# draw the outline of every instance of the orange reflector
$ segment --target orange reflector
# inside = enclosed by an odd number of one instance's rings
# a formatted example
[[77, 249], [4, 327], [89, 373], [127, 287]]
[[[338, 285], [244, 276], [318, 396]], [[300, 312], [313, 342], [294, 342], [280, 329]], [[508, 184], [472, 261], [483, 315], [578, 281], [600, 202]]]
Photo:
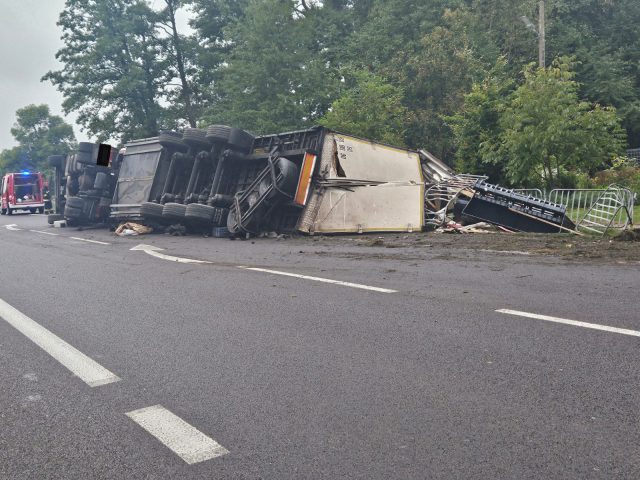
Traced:
[[310, 189], [312, 176], [314, 171], [317, 158], [317, 155], [307, 152], [304, 158], [301, 170], [298, 184], [294, 199], [294, 203], [302, 206], [306, 205]]

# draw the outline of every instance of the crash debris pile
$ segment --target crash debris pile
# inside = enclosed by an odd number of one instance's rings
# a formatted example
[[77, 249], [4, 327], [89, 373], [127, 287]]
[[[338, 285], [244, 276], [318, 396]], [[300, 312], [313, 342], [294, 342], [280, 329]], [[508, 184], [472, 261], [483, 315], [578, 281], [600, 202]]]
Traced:
[[[161, 132], [159, 136], [131, 141], [116, 155], [114, 150], [106, 161], [102, 145], [81, 142], [78, 151], [71, 155], [50, 157], [50, 164], [56, 168], [55, 214], [50, 216], [50, 223], [63, 217], [72, 225], [108, 224], [115, 228], [129, 221], [145, 225], [156, 231], [179, 235], [194, 233], [217, 237], [238, 237], [300, 233], [311, 235], [329, 233], [418, 232], [426, 228], [463, 233], [475, 233], [489, 229], [540, 233], [577, 232], [576, 225], [568, 219], [564, 206], [488, 183], [485, 176], [458, 174], [426, 150], [415, 151], [381, 144], [321, 127], [259, 136], [226, 125], [211, 125], [207, 129], [187, 128], [182, 132]], [[613, 202], [622, 198], [619, 191], [613, 191], [593, 208], [587, 222], [602, 218]], [[600, 225], [584, 224], [585, 228], [600, 229]], [[136, 229], [123, 228], [131, 234]]]

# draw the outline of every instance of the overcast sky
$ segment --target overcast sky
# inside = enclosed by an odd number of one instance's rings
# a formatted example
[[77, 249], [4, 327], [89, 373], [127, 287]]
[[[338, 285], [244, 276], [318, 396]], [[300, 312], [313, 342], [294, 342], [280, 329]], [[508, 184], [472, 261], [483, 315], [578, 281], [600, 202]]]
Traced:
[[[0, 0], [0, 67], [0, 150], [16, 145], [10, 131], [15, 121], [15, 110], [30, 104], [48, 104], [52, 112], [63, 117], [68, 123], [72, 124], [78, 141], [90, 140], [75, 123], [75, 115], [65, 116], [62, 111], [62, 96], [50, 82], [40, 82], [40, 78], [48, 71], [62, 68], [55, 58], [55, 54], [62, 45], [60, 38], [62, 31], [56, 24], [58, 17], [64, 6], [65, 0]], [[186, 15], [182, 14], [178, 24], [184, 33], [188, 28]], [[152, 6], [163, 3], [156, 0], [149, 0]]]
[[[49, 70], [61, 68], [55, 57], [55, 53], [63, 45], [60, 40], [61, 32], [56, 22], [64, 4], [64, 0], [0, 0], [0, 74], [0, 150], [16, 145], [9, 130], [15, 121], [15, 110], [30, 104], [48, 104], [54, 114], [64, 116], [61, 109], [62, 95], [48, 82], [40, 82], [40, 78]], [[68, 116], [64, 119], [73, 125], [78, 140], [86, 140], [86, 135], [80, 132], [73, 116]]]

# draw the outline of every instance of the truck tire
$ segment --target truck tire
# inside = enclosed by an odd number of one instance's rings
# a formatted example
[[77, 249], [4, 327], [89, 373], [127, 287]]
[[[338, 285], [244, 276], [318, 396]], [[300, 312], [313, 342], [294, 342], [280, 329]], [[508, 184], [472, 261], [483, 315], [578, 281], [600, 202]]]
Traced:
[[181, 152], [185, 152], [188, 150], [188, 146], [182, 142], [182, 135], [176, 132], [163, 131], [159, 134], [158, 138], [158, 142], [164, 147], [168, 149]]
[[237, 234], [239, 231], [239, 226], [238, 228], [237, 223], [236, 216], [237, 218], [237, 213], [235, 208], [233, 208], [228, 211], [227, 218], [227, 230], [228, 228], [230, 234], [233, 235]]
[[146, 218], [158, 219], [163, 217], [163, 205], [158, 203], [152, 202], [144, 202], [141, 204], [140, 211], [141, 215]]
[[73, 176], [69, 175], [66, 180], [66, 192], [65, 196], [67, 197], [74, 196], [77, 194], [79, 188], [78, 187], [78, 181]]
[[56, 168], [62, 169], [64, 166], [64, 162], [65, 156], [63, 155], [52, 155], [47, 158], [47, 159], [49, 166]]
[[65, 176], [68, 176], [73, 174], [77, 172], [78, 170], [78, 165], [76, 160], [76, 156], [75, 154], [67, 157], [67, 159], [65, 167]]
[[84, 174], [78, 177], [78, 187], [80, 191], [86, 191], [92, 189], [95, 180], [92, 175]]
[[228, 207], [232, 205], [234, 201], [234, 197], [230, 195], [216, 194], [209, 199], [208, 204], [215, 207]]
[[251, 152], [253, 145], [254, 140], [254, 136], [248, 132], [236, 128], [232, 128], [229, 134], [228, 145], [233, 149], [239, 152], [247, 154]]
[[110, 181], [109, 175], [103, 172], [98, 172], [96, 175], [94, 183], [94, 188], [98, 190], [105, 190], [109, 188]]
[[[297, 186], [299, 175], [298, 167], [291, 161], [284, 157], [281, 157], [276, 160], [275, 167], [277, 177], [280, 173], [282, 176], [277, 185], [280, 190], [291, 195], [293, 195]], [[272, 181], [271, 175], [269, 175], [263, 179], [258, 186], [258, 191], [261, 197], [263, 196], [271, 185]], [[266, 196], [270, 200], [281, 195], [275, 188]]]
[[207, 223], [212, 223], [214, 215], [216, 211], [215, 207], [194, 203], [187, 205], [185, 213], [185, 218], [189, 220], [193, 220], [200, 221]]
[[95, 165], [97, 160], [93, 156], [92, 152], [79, 152], [75, 155], [75, 159], [77, 163], [84, 165]]
[[90, 142], [79, 142], [77, 152], [85, 152], [91, 154], [92, 154], [94, 150], [95, 144]]
[[210, 125], [207, 129], [206, 134], [206, 138], [211, 144], [220, 143], [227, 143], [232, 129], [231, 127], [223, 125]]
[[69, 207], [76, 209], [80, 209], [80, 210], [84, 207], [85, 203], [83, 198], [77, 197], [71, 196], [73, 197], [68, 197], [66, 200], [66, 206]]
[[166, 203], [163, 208], [163, 212], [162, 214], [163, 218], [170, 220], [183, 221], [185, 214], [187, 206], [182, 204], [174, 203]]
[[194, 153], [204, 150], [208, 151], [210, 147], [209, 143], [206, 138], [206, 131], [201, 129], [193, 128], [185, 128], [182, 138], [182, 142], [190, 147]]
[[82, 215], [82, 210], [77, 208], [71, 207], [67, 204], [65, 207], [64, 213], [64, 217], [66, 218], [77, 219], [81, 217]]

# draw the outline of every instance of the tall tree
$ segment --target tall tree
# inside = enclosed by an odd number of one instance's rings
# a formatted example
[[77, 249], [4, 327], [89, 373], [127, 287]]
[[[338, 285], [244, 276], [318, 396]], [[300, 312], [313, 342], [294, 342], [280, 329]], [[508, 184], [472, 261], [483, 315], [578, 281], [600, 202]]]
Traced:
[[164, 110], [160, 102], [164, 86], [172, 79], [162, 40], [157, 35], [154, 20], [155, 14], [143, 0], [118, 0], [107, 2], [88, 0], [67, 0], [58, 22], [63, 30], [64, 47], [57, 52], [56, 58], [64, 64], [61, 70], [48, 72], [43, 78], [52, 82], [64, 96], [63, 109], [67, 112], [78, 112], [78, 122], [91, 134], [103, 138], [118, 138], [122, 140], [153, 135], [165, 125]]
[[175, 89], [170, 83], [166, 89], [165, 94], [170, 110], [174, 111], [173, 117], [186, 120], [190, 127], [196, 127], [198, 117], [200, 113], [200, 100], [194, 79], [197, 68], [196, 64], [197, 40], [192, 36], [188, 36], [180, 33], [177, 24], [177, 15], [179, 10], [185, 6], [185, 0], [164, 0], [164, 6], [157, 16], [157, 26], [165, 35], [167, 58], [167, 64], [179, 82], [179, 86]]
[[211, 122], [223, 122], [242, 127], [258, 133], [264, 133], [303, 127], [312, 123], [326, 112], [337, 91], [337, 76], [335, 71], [316, 50], [316, 32], [309, 24], [314, 12], [308, 12], [302, 16], [296, 15], [296, 3], [290, 0], [254, 0], [247, 6], [242, 22], [238, 22], [228, 31], [235, 45], [228, 57], [219, 86], [220, 101], [211, 108], [204, 118]]
[[72, 127], [64, 121], [60, 116], [51, 115], [48, 105], [41, 105], [28, 105], [16, 111], [16, 121], [11, 131], [18, 145], [0, 153], [0, 170], [9, 171], [19, 171], [27, 169], [45, 170], [47, 167], [46, 160], [49, 155], [60, 154], [66, 154], [74, 148], [75, 138]]
[[236, 44], [234, 36], [237, 30], [231, 27], [243, 21], [245, 12], [250, 0], [189, 0], [188, 4], [193, 14], [189, 22], [191, 27], [195, 30], [195, 64], [193, 86], [197, 93], [202, 110], [210, 117], [221, 97], [218, 84], [230, 53]]
[[500, 58], [482, 81], [474, 84], [471, 91], [465, 95], [462, 107], [453, 115], [445, 118], [446, 123], [451, 126], [454, 133], [455, 143], [455, 167], [457, 171], [471, 174], [488, 175], [490, 182], [502, 184], [509, 182], [505, 174], [506, 158], [499, 150], [500, 145], [499, 138], [502, 133], [500, 120], [501, 114], [506, 107], [509, 96], [515, 87], [515, 82], [508, 76], [506, 59]]

